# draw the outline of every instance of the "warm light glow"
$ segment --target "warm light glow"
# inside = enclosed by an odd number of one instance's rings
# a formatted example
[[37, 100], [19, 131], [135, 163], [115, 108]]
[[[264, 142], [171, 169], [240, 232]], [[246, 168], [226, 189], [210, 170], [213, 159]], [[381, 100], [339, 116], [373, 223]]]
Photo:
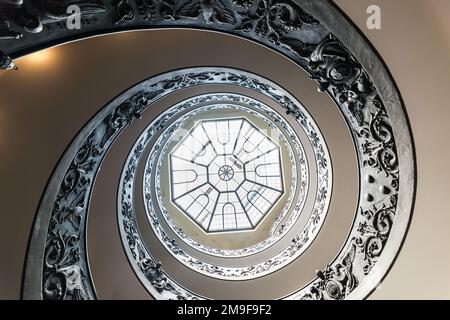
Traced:
[[52, 49], [48, 49], [44, 50], [38, 51], [37, 52], [27, 55], [20, 59], [20, 63], [19, 67], [20, 69], [20, 65], [28, 67], [48, 66], [51, 63], [55, 61], [56, 53], [56, 51]]

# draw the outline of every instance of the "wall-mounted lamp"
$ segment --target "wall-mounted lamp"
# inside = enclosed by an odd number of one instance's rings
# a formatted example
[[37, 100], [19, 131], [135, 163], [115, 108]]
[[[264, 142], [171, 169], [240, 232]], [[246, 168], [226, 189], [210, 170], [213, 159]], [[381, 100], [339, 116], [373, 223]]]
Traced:
[[11, 69], [16, 70], [18, 69], [14, 62], [12, 58], [2, 51], [0, 49], [0, 69], [5, 70], [9, 70]]

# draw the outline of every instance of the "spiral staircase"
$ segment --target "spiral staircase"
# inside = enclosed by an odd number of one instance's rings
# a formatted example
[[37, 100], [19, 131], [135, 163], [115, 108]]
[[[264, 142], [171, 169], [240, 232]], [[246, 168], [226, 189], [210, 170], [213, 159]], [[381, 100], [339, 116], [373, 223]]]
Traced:
[[[365, 299], [381, 282], [398, 254], [410, 220], [415, 193], [415, 161], [409, 125], [399, 93], [381, 58], [343, 13], [331, 1], [211, 0], [165, 1], [83, 1], [81, 8], [81, 29], [65, 29], [66, 17], [61, 2], [35, 0], [23, 3], [0, 2], [5, 13], [0, 42], [3, 69], [20, 68], [21, 56], [56, 55], [72, 52], [78, 68], [92, 74], [106, 75], [103, 82], [68, 91], [64, 100], [82, 113], [72, 126], [71, 141], [60, 156], [44, 190], [30, 236], [24, 272], [22, 298], [27, 299], [99, 299], [106, 298], [163, 299]], [[77, 50], [92, 50], [92, 60], [76, 61]], [[95, 55], [104, 56], [105, 63], [96, 66]], [[66, 45], [41, 51], [58, 44]]]

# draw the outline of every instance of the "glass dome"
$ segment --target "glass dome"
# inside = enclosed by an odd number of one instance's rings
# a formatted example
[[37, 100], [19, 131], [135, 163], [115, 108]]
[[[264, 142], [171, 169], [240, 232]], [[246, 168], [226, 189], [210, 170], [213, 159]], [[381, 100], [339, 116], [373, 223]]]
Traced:
[[245, 118], [225, 118], [210, 120], [204, 120], [197, 122], [178, 144], [170, 156], [171, 200], [188, 216], [208, 232], [247, 230], [255, 228], [284, 193], [280, 149], [278, 144], [255, 125]]

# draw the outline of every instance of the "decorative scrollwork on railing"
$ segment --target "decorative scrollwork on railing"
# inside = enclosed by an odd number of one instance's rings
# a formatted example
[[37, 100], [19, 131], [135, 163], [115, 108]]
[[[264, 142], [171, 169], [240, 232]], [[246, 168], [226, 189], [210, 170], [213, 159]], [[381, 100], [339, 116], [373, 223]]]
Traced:
[[[162, 23], [169, 25], [183, 24], [190, 25], [202, 25], [208, 27], [214, 25], [226, 30], [241, 33], [277, 45], [283, 44], [289, 48], [300, 48], [301, 39], [296, 38], [295, 33], [305, 25], [315, 28], [320, 26], [319, 22], [310, 15], [290, 1], [256, 0], [179, 0], [113, 0], [104, 2], [97, 0], [68, 0], [64, 1], [42, 0], [35, 0], [14, 4], [0, 0], [0, 8], [7, 13], [0, 16], [0, 39], [8, 40], [20, 38], [27, 34], [56, 33], [61, 37], [102, 28], [106, 24], [110, 27], [119, 28], [123, 26], [148, 24], [155, 25]], [[73, 16], [66, 9], [73, 4], [80, 8], [82, 28], [73, 30], [65, 27], [66, 22]], [[23, 45], [16, 42], [11, 42], [12, 46], [8, 44], [5, 48], [9, 48]], [[22, 42], [33, 41], [26, 36]]]
[[[82, 2], [82, 30], [69, 30], [63, 25], [68, 16], [61, 11], [62, 5], [77, 4], [81, 1], [56, 1], [46, 0], [18, 1], [14, 4], [0, 0], [0, 47], [6, 52], [0, 61], [4, 65], [11, 66], [13, 61], [7, 56], [53, 41], [107, 30], [113, 32], [124, 27], [193, 27], [226, 32], [259, 42], [291, 58], [316, 80], [321, 91], [327, 91], [339, 107], [351, 128], [360, 163], [361, 188], [360, 211], [356, 216], [350, 240], [334, 261], [329, 264], [308, 287], [293, 294], [290, 298], [344, 298], [362, 283], [365, 275], [370, 273], [389, 241], [397, 212], [397, 199], [400, 193], [400, 163], [397, 148], [399, 139], [410, 141], [408, 127], [401, 127], [405, 134], [393, 134], [392, 121], [376, 88], [368, 73], [341, 42], [317, 20], [293, 1], [251, 0], [146, 0], [103, 2], [91, 0]], [[81, 131], [82, 145], [71, 145], [67, 153], [72, 160], [69, 166], [57, 168], [59, 187], [55, 202], [41, 207], [43, 214], [51, 215], [49, 223], [35, 232], [46, 232], [45, 256], [42, 261], [42, 297], [48, 299], [88, 299], [96, 298], [88, 269], [84, 237], [86, 218], [92, 184], [105, 153], [121, 131], [135, 119], [155, 99], [185, 81], [186, 87], [198, 81], [206, 81], [210, 75], [206, 73], [192, 73], [178, 76], [137, 93], [114, 108], [106, 118], [95, 117], [91, 125], [93, 130], [85, 128]], [[143, 269], [157, 286], [172, 293], [171, 297], [177, 296], [165, 279], [159, 272], [160, 267], [143, 263]], [[301, 121], [305, 118], [300, 109], [286, 103], [286, 113]], [[380, 193], [368, 194], [374, 184], [379, 184]], [[264, 85], [254, 81], [248, 85], [259, 88]], [[414, 159], [408, 159], [407, 165], [413, 167]], [[130, 247], [136, 239], [129, 238]], [[274, 94], [274, 100], [283, 98]], [[321, 4], [327, 1], [317, 0]]]
[[[85, 243], [81, 238], [83, 233], [89, 196], [94, 178], [98, 170], [98, 166], [113, 140], [123, 128], [135, 118], [139, 118], [148, 101], [153, 98], [156, 93], [146, 93], [140, 92], [118, 106], [115, 111], [105, 118], [94, 131], [90, 134], [85, 142], [78, 150], [61, 183], [53, 209], [49, 225], [45, 259], [43, 270], [44, 275], [43, 282], [44, 298], [51, 298], [66, 299], [71, 298], [82, 299], [93, 298], [94, 294], [88, 279], [88, 271], [85, 256]], [[76, 277], [76, 283], [71, 287], [66, 284], [71, 282], [72, 277]], [[66, 281], [64, 285], [60, 283], [64, 277]]]

